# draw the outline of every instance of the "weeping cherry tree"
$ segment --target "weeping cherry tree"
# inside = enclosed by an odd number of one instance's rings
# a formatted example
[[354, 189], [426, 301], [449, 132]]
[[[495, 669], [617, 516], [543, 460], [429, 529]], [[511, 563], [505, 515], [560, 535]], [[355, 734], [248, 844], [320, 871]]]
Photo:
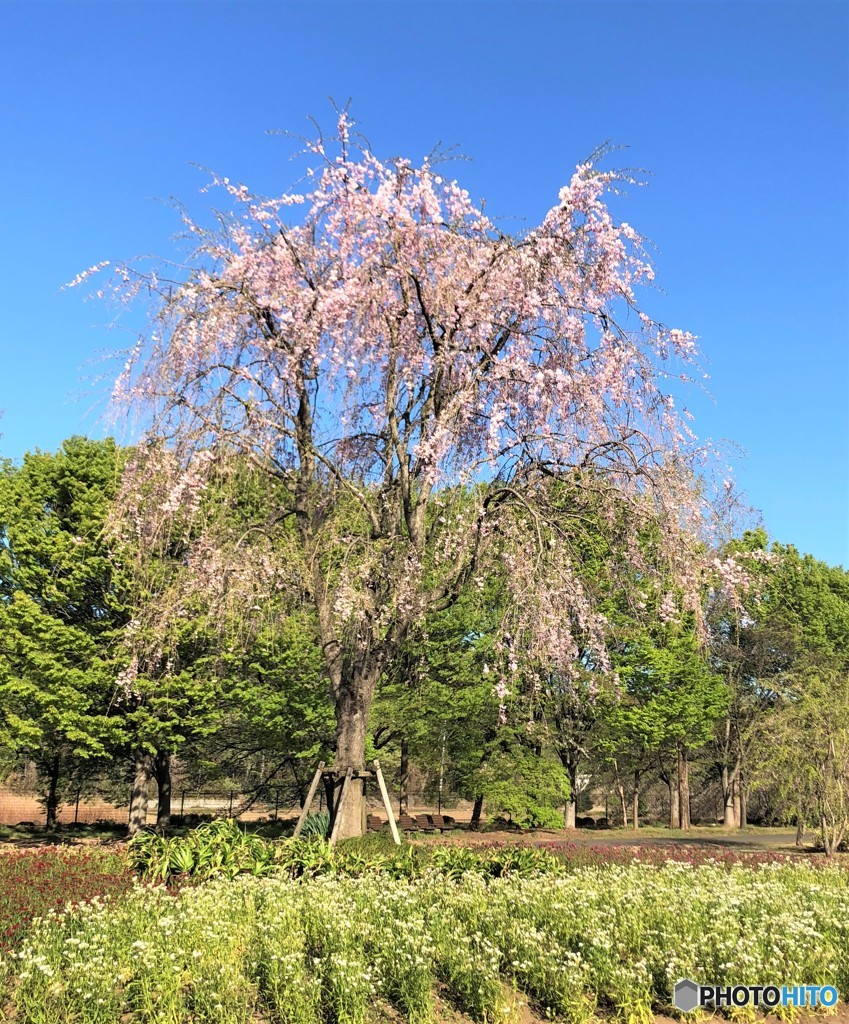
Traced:
[[[378, 159], [342, 113], [333, 139], [308, 144], [307, 191], [267, 199], [225, 179], [213, 180], [226, 199], [214, 230], [183, 214], [192, 250], [181, 262], [120, 264], [108, 290], [123, 301], [144, 303], [151, 316], [116, 385], [115, 401], [140, 413], [152, 441], [132, 461], [122, 503], [137, 518], [143, 514], [130, 494], [145, 492], [155, 465], [168, 464], [172, 482], [144, 514], [157, 520], [190, 519], [210, 478], [235, 457], [268, 480], [267, 500], [253, 521], [226, 532], [214, 514], [193, 522], [185, 576], [213, 599], [227, 592], [246, 608], [260, 606], [270, 590], [288, 588], [314, 608], [336, 716], [335, 768], [363, 770], [369, 713], [378, 680], [392, 667], [412, 629], [427, 613], [449, 608], [465, 587], [482, 593], [490, 566], [505, 571], [511, 595], [491, 684], [500, 695], [534, 683], [528, 665], [568, 675], [593, 643], [602, 660], [604, 625], [575, 568], [573, 539], [582, 519], [582, 495], [592, 493], [593, 529], [628, 521], [618, 548], [627, 580], [664, 572], [681, 604], [696, 602], [695, 542], [700, 527], [695, 479], [700, 452], [669, 392], [697, 357], [692, 335], [657, 323], [638, 306], [637, 291], [654, 278], [640, 238], [628, 224], [615, 222], [604, 198], [618, 176], [581, 164], [539, 225], [518, 236], [506, 235], [437, 163]], [[342, 812], [339, 836], [361, 833], [364, 806], [360, 781]], [[647, 563], [634, 537], [648, 520], [660, 533], [664, 564]], [[563, 508], [564, 487], [576, 496], [572, 510]]]

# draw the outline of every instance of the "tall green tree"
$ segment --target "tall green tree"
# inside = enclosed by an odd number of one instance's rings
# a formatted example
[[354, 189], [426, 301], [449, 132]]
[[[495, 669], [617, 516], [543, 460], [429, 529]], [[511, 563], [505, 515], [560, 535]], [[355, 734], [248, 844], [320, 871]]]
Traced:
[[[702, 747], [714, 734], [716, 722], [727, 706], [728, 694], [723, 678], [713, 671], [698, 641], [692, 617], [688, 615], [638, 632], [618, 655], [617, 664], [623, 686], [622, 692], [609, 700], [603, 718], [601, 748], [607, 761], [614, 764], [623, 806], [623, 819], [627, 820], [623, 775], [627, 771], [633, 781], [632, 796], [632, 825], [638, 828], [641, 778], [660, 762], [674, 758], [678, 787], [676, 795], [670, 790], [671, 820], [677, 803], [677, 823], [682, 830], [690, 828], [690, 801], [689, 764], [691, 752]], [[673, 774], [665, 772], [670, 781]]]
[[55, 825], [64, 782], [95, 762], [104, 760], [116, 738], [116, 719], [112, 712], [113, 683], [121, 633], [128, 618], [120, 572], [113, 563], [103, 526], [120, 479], [123, 455], [112, 440], [95, 441], [73, 436], [55, 453], [29, 452], [19, 467], [7, 461], [0, 470], [0, 708], [5, 742], [14, 754], [35, 764], [44, 792], [48, 828]]
[[849, 673], [832, 665], [807, 663], [797, 671], [775, 709], [758, 724], [753, 743], [757, 782], [770, 786], [777, 811], [795, 816], [799, 825], [810, 824], [817, 828], [823, 848], [828, 855], [832, 855], [849, 836]]
[[744, 826], [747, 818], [746, 797], [757, 767], [752, 761], [755, 743], [762, 730], [763, 721], [781, 706], [782, 697], [803, 668], [826, 667], [836, 672], [849, 667], [849, 575], [841, 567], [832, 567], [808, 555], [801, 555], [793, 545], [769, 545], [766, 532], [749, 530], [725, 549], [744, 561], [750, 583], [735, 602], [715, 592], [708, 612], [712, 661], [726, 681], [730, 696], [727, 714], [722, 718], [713, 747], [721, 782], [727, 827]]

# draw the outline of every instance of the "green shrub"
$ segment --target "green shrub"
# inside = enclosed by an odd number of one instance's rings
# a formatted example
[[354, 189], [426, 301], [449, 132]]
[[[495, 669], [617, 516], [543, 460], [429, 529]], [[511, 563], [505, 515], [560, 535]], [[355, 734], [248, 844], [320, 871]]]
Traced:
[[321, 838], [325, 839], [329, 838], [330, 828], [330, 816], [328, 811], [321, 811], [320, 812], [308, 814], [305, 820], [301, 830], [300, 836], [306, 839], [313, 838]]
[[562, 830], [565, 824], [563, 814], [553, 807], [534, 804], [527, 808], [520, 822], [523, 827], [531, 829], [543, 829]]
[[131, 866], [154, 881], [164, 881], [176, 875], [185, 875], [204, 880], [220, 875], [230, 878], [242, 873], [260, 876], [273, 873], [276, 863], [276, 849], [274, 844], [242, 829], [234, 820], [228, 819], [206, 823], [190, 831], [184, 836], [165, 837], [153, 831], [143, 830], [128, 843], [128, 855]]

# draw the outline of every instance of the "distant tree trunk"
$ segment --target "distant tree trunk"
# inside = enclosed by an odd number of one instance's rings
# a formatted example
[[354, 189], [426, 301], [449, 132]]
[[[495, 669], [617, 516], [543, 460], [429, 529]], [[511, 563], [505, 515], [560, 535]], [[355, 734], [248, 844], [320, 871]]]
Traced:
[[821, 813], [821, 837], [825, 854], [830, 857], [838, 850], [849, 827], [849, 820], [843, 814], [839, 817], [833, 813], [828, 813], [824, 807]]
[[797, 823], [795, 843], [796, 847], [802, 847], [804, 842], [802, 842], [805, 832], [805, 819], [801, 804], [797, 810]]
[[479, 830], [481, 825], [482, 808], [484, 799], [483, 795], [477, 795], [474, 800], [474, 804], [469, 826], [470, 830]]
[[661, 768], [659, 773], [661, 780], [667, 785], [669, 804], [669, 828], [678, 830], [679, 826], [679, 813], [677, 791], [673, 771]]
[[150, 784], [153, 778], [153, 758], [148, 752], [137, 750], [134, 756], [134, 777], [131, 795], [128, 834], [133, 836], [146, 825], [148, 808], [148, 793]]
[[626, 797], [624, 787], [621, 782], [618, 785], [618, 790], [622, 815], [622, 822], [623, 828], [628, 828], [628, 814]]
[[158, 800], [156, 824], [158, 828], [165, 829], [170, 825], [172, 789], [171, 768], [171, 754], [160, 750], [155, 757], [154, 770], [157, 786]]
[[409, 772], [409, 746], [406, 739], [402, 739], [400, 743], [400, 766], [399, 789], [399, 810], [401, 814], [408, 813], [408, 794]]
[[615, 775], [616, 786], [619, 797], [622, 816], [622, 824], [623, 828], [627, 828], [628, 824], [628, 817], [627, 804], [624, 786], [619, 771], [618, 763], [615, 759], [613, 763]]
[[641, 773], [635, 770], [634, 775], [634, 779], [632, 803], [632, 827], [635, 831], [639, 829], [639, 803], [640, 789]]
[[577, 806], [578, 763], [576, 758], [567, 756], [566, 765], [569, 784], [569, 798], [565, 807], [565, 826], [568, 830], [576, 828]]
[[689, 769], [686, 750], [683, 744], [679, 742], [677, 755], [678, 769], [678, 794], [679, 816], [679, 827], [686, 832], [691, 827], [690, 806], [689, 775]]
[[742, 828], [742, 813], [739, 776], [735, 781], [732, 787], [733, 828]]
[[48, 790], [46, 802], [46, 830], [51, 831], [55, 830], [57, 823], [59, 801], [58, 792], [58, 787], [61, 766], [59, 756], [55, 755], [49, 767], [48, 786]]
[[740, 819], [739, 812], [739, 775], [740, 765], [739, 759], [730, 773], [727, 767], [723, 767], [722, 789], [723, 797], [723, 827], [730, 829], [738, 827]]
[[740, 821], [739, 825], [740, 829], [746, 829], [748, 824], [747, 803], [747, 790], [741, 779], [739, 784], [740, 800]]
[[[735, 755], [731, 753], [735, 745], [735, 735], [732, 730], [732, 718], [730, 714], [725, 717], [722, 751], [722, 761], [721, 782], [723, 805], [723, 826], [729, 829], [739, 827], [739, 808], [735, 801], [735, 793], [738, 787], [741, 768], [741, 757], [738, 743]], [[733, 759], [733, 767], [728, 767]]]

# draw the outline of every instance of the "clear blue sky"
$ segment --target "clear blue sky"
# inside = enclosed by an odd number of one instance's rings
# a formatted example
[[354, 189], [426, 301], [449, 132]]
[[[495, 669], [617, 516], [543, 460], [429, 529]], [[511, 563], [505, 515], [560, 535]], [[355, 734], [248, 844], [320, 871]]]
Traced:
[[353, 101], [352, 110], [378, 154], [421, 158], [437, 142], [456, 143], [474, 160], [454, 172], [474, 194], [488, 197], [488, 212], [534, 221], [550, 206], [574, 166], [605, 138], [631, 147], [618, 161], [653, 171], [650, 188], [635, 193], [624, 213], [656, 246], [660, 295], [645, 297], [649, 312], [698, 334], [709, 363], [713, 401], [693, 396], [697, 432], [704, 437], [732, 439], [747, 452], [735, 460], [736, 479], [762, 514], [772, 537], [834, 563], [849, 565], [849, 80], [849, 4], [842, 2], [509, 2], [215, 2], [79, 3], [0, 3], [0, 139], [0, 357], [0, 453], [16, 458], [31, 447], [52, 449], [70, 433], [104, 434], [98, 418], [107, 384], [85, 384], [102, 369], [96, 358], [128, 340], [108, 328], [109, 312], [60, 286], [97, 261], [167, 251], [178, 221], [161, 199], [174, 195], [203, 210], [201, 164], [262, 191], [279, 191], [293, 182], [288, 143], [267, 129], [308, 130], [307, 114], [331, 121], [327, 97]]

